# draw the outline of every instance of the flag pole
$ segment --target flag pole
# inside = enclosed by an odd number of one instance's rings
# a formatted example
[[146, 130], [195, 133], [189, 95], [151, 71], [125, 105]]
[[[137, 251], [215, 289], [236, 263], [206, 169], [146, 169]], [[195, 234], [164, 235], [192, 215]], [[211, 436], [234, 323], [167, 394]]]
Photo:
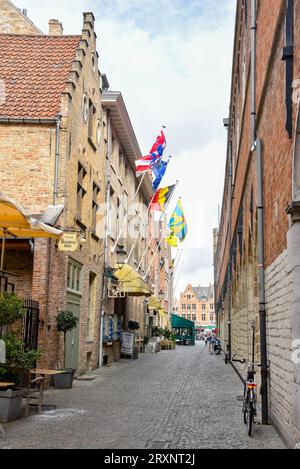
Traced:
[[[183, 250], [184, 249], [181, 249], [179, 258], [177, 264], [176, 268], [174, 270], [174, 281], [175, 285], [174, 292], [176, 291], [178, 284], [180, 276], [180, 274], [183, 263], [180, 266], [179, 270], [177, 271], [182, 256]], [[178, 273], [178, 275], [177, 280], [176, 277], [177, 273]], [[176, 279], [176, 283], [175, 284], [175, 279]]]
[[155, 258], [158, 252], [164, 238], [165, 238], [168, 228], [167, 226], [166, 228], [163, 232], [163, 234], [158, 245], [156, 250], [152, 258], [148, 268], [144, 277], [144, 279], [146, 279], [149, 272], [151, 268]]
[[176, 272], [178, 268], [179, 264], [180, 261], [182, 256], [183, 250], [182, 248], [179, 252], [180, 252], [180, 254], [177, 261], [176, 265], [174, 269], [174, 278], [175, 276], [177, 272]]
[[[115, 243], [114, 247], [112, 248], [112, 252], [115, 252], [117, 246], [121, 237], [125, 227], [127, 225], [127, 221], [126, 219], [124, 224], [125, 225], [123, 225]], [[134, 200], [134, 202], [136, 198], [140, 190], [140, 189], [148, 171], [146, 171], [143, 173], [143, 177], [141, 179], [137, 189], [135, 193]], [[126, 261], [127, 264], [128, 262], [134, 249], [137, 239], [136, 239], [131, 249], [128, 257]], [[152, 202], [155, 196], [156, 192], [155, 192], [152, 197], [150, 201], [147, 213], [148, 214], [151, 207]], [[163, 125], [162, 128], [164, 129], [167, 127]], [[140, 216], [140, 211], [139, 214]]]
[[143, 177], [141, 179], [135, 194], [134, 199], [135, 200], [138, 194], [144, 180], [147, 173], [147, 171], [143, 173]]
[[[175, 192], [179, 182], [179, 180], [177, 180], [175, 185], [173, 188], [172, 193], [165, 208], [164, 212], [162, 212], [160, 217], [158, 221], [160, 223], [168, 207]], [[150, 237], [146, 248], [143, 254], [139, 264], [137, 268], [137, 272], [140, 269], [144, 259], [147, 253], [150, 246], [151, 242], [153, 238]]]
[[[136, 238], [131, 248], [127, 258], [125, 262], [127, 265], [129, 261], [133, 252], [138, 238]], [[147, 214], [145, 215], [148, 215], [152, 202], [154, 199], [156, 192], [152, 195], [147, 211]], [[146, 172], [145, 172], [143, 177], [145, 177]], [[140, 211], [139, 214], [140, 216]]]
[[174, 292], [175, 293], [177, 289], [178, 283], [179, 285], [180, 275], [179, 275], [181, 272], [181, 268], [182, 270], [183, 263], [182, 263], [178, 272], [178, 278], [175, 285]]
[[[114, 253], [118, 245], [123, 233], [124, 229], [127, 225], [127, 219], [126, 219], [123, 224], [119, 233], [116, 241], [111, 251], [113, 253]], [[139, 183], [138, 187], [135, 193], [134, 200], [134, 202], [139, 192], [146, 175], [146, 172], [145, 172]]]

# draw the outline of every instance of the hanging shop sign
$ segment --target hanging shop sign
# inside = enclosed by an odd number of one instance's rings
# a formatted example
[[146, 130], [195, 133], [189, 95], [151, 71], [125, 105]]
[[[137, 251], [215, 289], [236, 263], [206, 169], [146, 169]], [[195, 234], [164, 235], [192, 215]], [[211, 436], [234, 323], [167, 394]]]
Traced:
[[78, 248], [78, 234], [76, 233], [72, 233], [68, 232], [70, 233], [64, 233], [60, 241], [58, 246], [60, 251], [63, 252], [75, 252]]

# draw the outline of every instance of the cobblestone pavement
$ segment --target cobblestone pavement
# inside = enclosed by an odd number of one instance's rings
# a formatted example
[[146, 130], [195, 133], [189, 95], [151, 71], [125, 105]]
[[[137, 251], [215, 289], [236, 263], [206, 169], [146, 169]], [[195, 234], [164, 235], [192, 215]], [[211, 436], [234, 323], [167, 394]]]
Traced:
[[46, 392], [45, 403], [58, 406], [56, 410], [37, 415], [6, 425], [7, 442], [0, 442], [0, 448], [94, 448], [117, 449], [161, 448], [168, 445], [172, 449], [225, 448], [286, 448], [272, 427], [255, 426], [254, 438], [248, 438], [241, 414], [241, 403], [236, 400], [242, 392], [242, 384], [230, 365], [225, 366], [223, 357], [209, 355], [203, 344], [198, 343], [196, 347], [179, 347], [174, 351], [164, 351], [158, 354], [141, 355], [138, 361], [124, 361], [96, 372], [98, 378], [92, 382], [76, 381], [72, 390], [51, 390]]

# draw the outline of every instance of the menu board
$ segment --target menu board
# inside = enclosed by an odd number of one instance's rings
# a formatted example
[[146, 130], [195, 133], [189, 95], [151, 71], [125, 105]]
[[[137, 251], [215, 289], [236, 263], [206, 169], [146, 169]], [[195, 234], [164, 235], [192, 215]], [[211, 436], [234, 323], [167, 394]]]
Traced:
[[128, 355], [130, 355], [133, 359], [134, 347], [134, 339], [135, 335], [134, 333], [126, 332], [122, 332], [121, 339], [121, 354]]

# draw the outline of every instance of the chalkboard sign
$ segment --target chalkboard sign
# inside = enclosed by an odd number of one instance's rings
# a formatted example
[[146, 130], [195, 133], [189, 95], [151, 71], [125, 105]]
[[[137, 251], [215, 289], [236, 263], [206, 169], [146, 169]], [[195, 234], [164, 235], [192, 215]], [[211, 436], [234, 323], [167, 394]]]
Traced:
[[134, 343], [135, 335], [134, 333], [126, 332], [122, 332], [121, 341], [121, 354], [125, 355], [129, 355], [133, 360], [134, 348]]

